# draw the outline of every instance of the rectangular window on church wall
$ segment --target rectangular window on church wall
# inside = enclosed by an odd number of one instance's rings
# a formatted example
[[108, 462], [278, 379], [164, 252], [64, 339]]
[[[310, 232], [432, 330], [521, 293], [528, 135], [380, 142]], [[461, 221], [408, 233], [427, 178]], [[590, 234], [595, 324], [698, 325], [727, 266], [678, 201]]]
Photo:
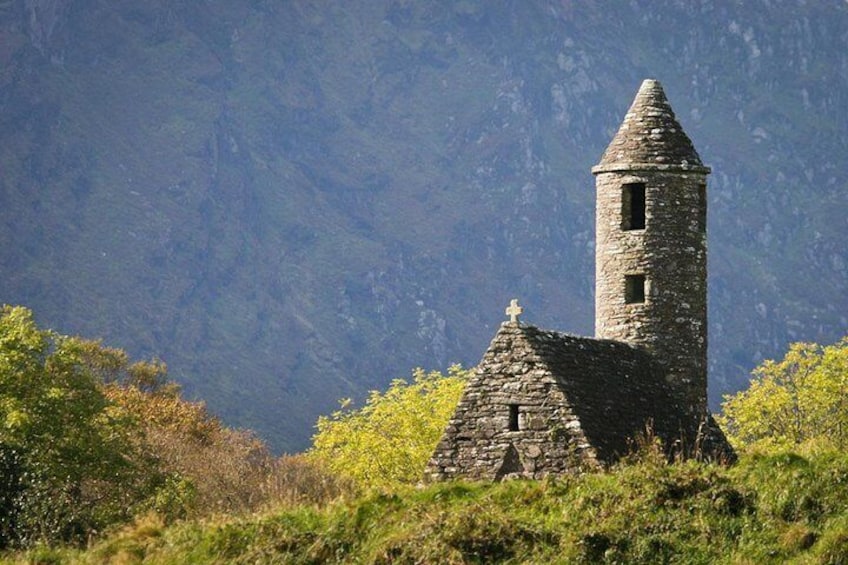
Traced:
[[644, 183], [631, 183], [622, 185], [622, 230], [636, 230], [645, 229], [646, 221], [646, 195]]
[[519, 431], [519, 406], [516, 404], [509, 404], [509, 431]]
[[625, 275], [625, 302], [628, 304], [636, 304], [645, 302], [645, 275], [641, 274], [636, 274], [632, 275]]

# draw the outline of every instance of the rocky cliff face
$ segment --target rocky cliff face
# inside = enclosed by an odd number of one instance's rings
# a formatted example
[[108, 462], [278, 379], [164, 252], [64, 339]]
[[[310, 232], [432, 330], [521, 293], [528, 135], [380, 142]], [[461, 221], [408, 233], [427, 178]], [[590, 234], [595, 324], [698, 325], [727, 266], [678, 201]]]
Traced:
[[542, 327], [592, 335], [594, 186], [591, 173], [642, 78], [660, 79], [680, 120], [712, 172], [709, 183], [709, 296], [711, 393], [714, 408], [721, 393], [743, 386], [750, 367], [796, 340], [834, 341], [848, 329], [848, 257], [845, 252], [848, 139], [848, 6], [842, 3], [635, 2], [610, 6], [550, 1], [425, 3], [390, 1], [251, 3], [175, 1], [11, 0], [0, 5], [0, 301], [28, 305], [59, 331], [100, 337], [137, 355], [160, 355], [186, 387], [232, 424], [256, 428], [280, 450], [305, 447], [316, 415], [334, 408], [337, 397], [362, 394], [419, 365], [439, 368], [453, 361], [475, 364], [494, 333], [509, 297], [520, 296], [529, 321]]

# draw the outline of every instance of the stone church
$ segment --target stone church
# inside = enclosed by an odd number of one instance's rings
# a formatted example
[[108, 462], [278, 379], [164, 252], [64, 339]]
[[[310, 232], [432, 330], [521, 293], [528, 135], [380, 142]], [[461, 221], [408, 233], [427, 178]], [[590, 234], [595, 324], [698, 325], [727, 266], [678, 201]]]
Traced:
[[707, 325], [706, 180], [709, 172], [674, 115], [659, 82], [645, 79], [614, 138], [592, 171], [596, 178], [596, 243], [595, 338], [581, 337], [541, 329], [517, 321], [521, 310], [515, 299], [506, 312], [512, 319], [502, 324], [470, 381], [426, 469], [430, 480], [464, 478], [498, 480], [507, 477], [533, 478], [603, 468], [630, 452], [636, 439], [650, 434], [662, 440], [670, 455], [730, 461], [735, 455], [707, 408]]

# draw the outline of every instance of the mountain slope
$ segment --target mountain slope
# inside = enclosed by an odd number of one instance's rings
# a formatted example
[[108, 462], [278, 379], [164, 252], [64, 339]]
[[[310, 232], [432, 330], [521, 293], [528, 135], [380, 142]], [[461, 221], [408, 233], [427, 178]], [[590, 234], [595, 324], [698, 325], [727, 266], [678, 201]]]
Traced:
[[13, 0], [0, 9], [0, 301], [31, 306], [46, 324], [66, 332], [100, 337], [137, 355], [161, 355], [175, 376], [231, 424], [256, 428], [280, 450], [304, 448], [316, 415], [331, 410], [340, 396], [359, 396], [418, 365], [436, 369], [451, 362], [476, 363], [511, 297], [518, 296], [533, 324], [583, 334], [593, 333], [593, 166], [615, 131], [642, 78], [658, 78], [705, 163], [713, 168], [709, 192], [711, 399], [743, 386], [749, 368], [794, 340], [834, 341], [848, 330], [848, 257], [844, 248], [848, 133], [848, 5], [835, 2], [792, 5], [656, 2], [598, 5], [562, 1], [429, 3], [381, 1], [256, 3], [70, 0]]

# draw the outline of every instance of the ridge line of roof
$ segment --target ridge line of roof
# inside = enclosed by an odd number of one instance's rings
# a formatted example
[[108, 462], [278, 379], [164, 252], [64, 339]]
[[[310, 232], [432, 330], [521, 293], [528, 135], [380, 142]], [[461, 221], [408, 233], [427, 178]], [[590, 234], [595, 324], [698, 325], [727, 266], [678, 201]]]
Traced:
[[518, 324], [514, 324], [510, 322], [503, 322], [496, 334], [496, 336], [509, 329], [512, 333], [524, 333], [528, 330], [544, 334], [549, 334], [555, 337], [582, 341], [615, 346], [622, 346], [632, 350], [648, 353], [645, 349], [623, 341], [581, 335], [555, 330], [544, 329], [534, 325], [525, 323]]

